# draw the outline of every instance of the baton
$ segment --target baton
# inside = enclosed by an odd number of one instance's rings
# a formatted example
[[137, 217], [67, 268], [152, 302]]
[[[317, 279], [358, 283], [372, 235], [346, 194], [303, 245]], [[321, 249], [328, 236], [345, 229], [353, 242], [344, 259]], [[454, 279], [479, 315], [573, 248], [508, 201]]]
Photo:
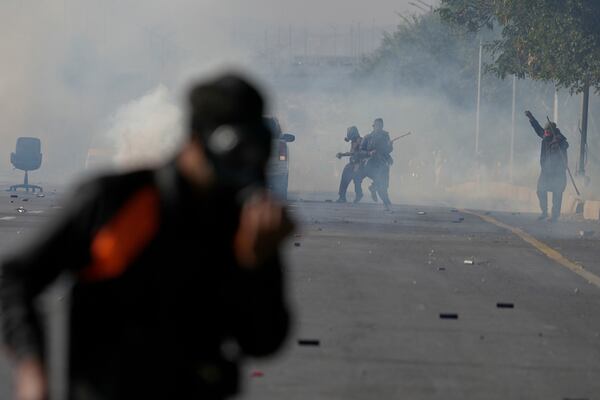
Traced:
[[[581, 195], [576, 185], [568, 164], [567, 160], [563, 152], [559, 146], [559, 151], [563, 159], [564, 164], [565, 162], [566, 169], [570, 178], [572, 184], [578, 196], [582, 196]], [[547, 115], [547, 120], [552, 131], [554, 136], [556, 136], [556, 133], [553, 126], [551, 121], [550, 121], [548, 116]]]
[[395, 138], [391, 140], [392, 143], [404, 137], [411, 135], [411, 134], [410, 130], [409, 132], [405, 134]]

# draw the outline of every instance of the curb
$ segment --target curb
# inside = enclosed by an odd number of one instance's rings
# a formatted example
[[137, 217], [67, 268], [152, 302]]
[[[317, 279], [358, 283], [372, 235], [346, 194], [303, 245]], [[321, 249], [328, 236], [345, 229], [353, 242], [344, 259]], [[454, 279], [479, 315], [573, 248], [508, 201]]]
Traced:
[[[529, 187], [519, 186], [501, 182], [487, 182], [483, 184], [478, 184], [475, 182], [465, 182], [465, 183], [448, 188], [447, 192], [460, 197], [467, 197], [473, 199], [489, 199], [503, 201], [508, 203], [515, 202], [514, 207], [524, 212], [539, 212], [539, 203], [536, 190]], [[588, 200], [581, 200], [568, 190], [563, 195], [562, 213], [568, 215], [583, 214], [584, 219], [600, 221], [600, 201]], [[549, 205], [551, 208], [551, 199], [549, 199]]]
[[583, 215], [585, 219], [594, 220], [600, 220], [600, 201], [586, 201], [584, 202], [583, 211]]

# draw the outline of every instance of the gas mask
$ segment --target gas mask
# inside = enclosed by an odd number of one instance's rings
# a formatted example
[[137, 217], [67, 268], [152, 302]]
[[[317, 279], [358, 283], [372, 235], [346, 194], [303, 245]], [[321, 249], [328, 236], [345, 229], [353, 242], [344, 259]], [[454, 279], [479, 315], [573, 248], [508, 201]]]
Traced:
[[256, 122], [237, 124], [222, 124], [203, 137], [203, 143], [206, 150], [207, 156], [215, 171], [218, 185], [224, 188], [240, 192], [247, 188], [264, 188], [266, 184], [266, 167], [270, 156], [272, 135], [270, 131], [261, 120]]

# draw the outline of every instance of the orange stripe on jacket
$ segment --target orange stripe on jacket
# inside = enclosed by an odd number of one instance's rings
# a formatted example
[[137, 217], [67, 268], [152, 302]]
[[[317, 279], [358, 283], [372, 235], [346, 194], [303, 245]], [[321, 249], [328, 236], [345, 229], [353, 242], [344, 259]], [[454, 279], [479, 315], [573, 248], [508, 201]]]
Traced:
[[122, 275], [129, 266], [144, 249], [157, 233], [159, 222], [159, 197], [157, 189], [152, 187], [146, 187], [134, 194], [107, 223], [98, 232], [91, 243], [91, 264], [81, 272], [81, 278], [86, 281], [95, 281], [111, 279]]

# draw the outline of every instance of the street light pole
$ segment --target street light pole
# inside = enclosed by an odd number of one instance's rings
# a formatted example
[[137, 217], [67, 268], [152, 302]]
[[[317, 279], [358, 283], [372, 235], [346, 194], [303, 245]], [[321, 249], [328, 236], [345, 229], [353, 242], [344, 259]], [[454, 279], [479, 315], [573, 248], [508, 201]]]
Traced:
[[512, 92], [512, 122], [511, 131], [510, 150], [510, 154], [509, 175], [510, 183], [513, 183], [514, 173], [514, 150], [515, 134], [516, 112], [516, 79], [517, 81], [516, 75], [513, 75]]
[[581, 123], [580, 132], [581, 136], [580, 141], [580, 152], [578, 174], [583, 177], [585, 176], [586, 153], [587, 147], [587, 140], [588, 120], [589, 98], [589, 84], [586, 83], [583, 91], [582, 100], [582, 106]]
[[480, 40], [479, 49], [478, 76], [477, 91], [476, 121], [475, 144], [475, 151], [477, 158], [479, 154], [479, 147], [480, 125], [480, 112], [481, 90], [481, 86], [482, 64], [482, 43]]
[[554, 92], [553, 112], [553, 122], [557, 124], [558, 126], [558, 120], [559, 116], [558, 111], [558, 89], [556, 86]]

